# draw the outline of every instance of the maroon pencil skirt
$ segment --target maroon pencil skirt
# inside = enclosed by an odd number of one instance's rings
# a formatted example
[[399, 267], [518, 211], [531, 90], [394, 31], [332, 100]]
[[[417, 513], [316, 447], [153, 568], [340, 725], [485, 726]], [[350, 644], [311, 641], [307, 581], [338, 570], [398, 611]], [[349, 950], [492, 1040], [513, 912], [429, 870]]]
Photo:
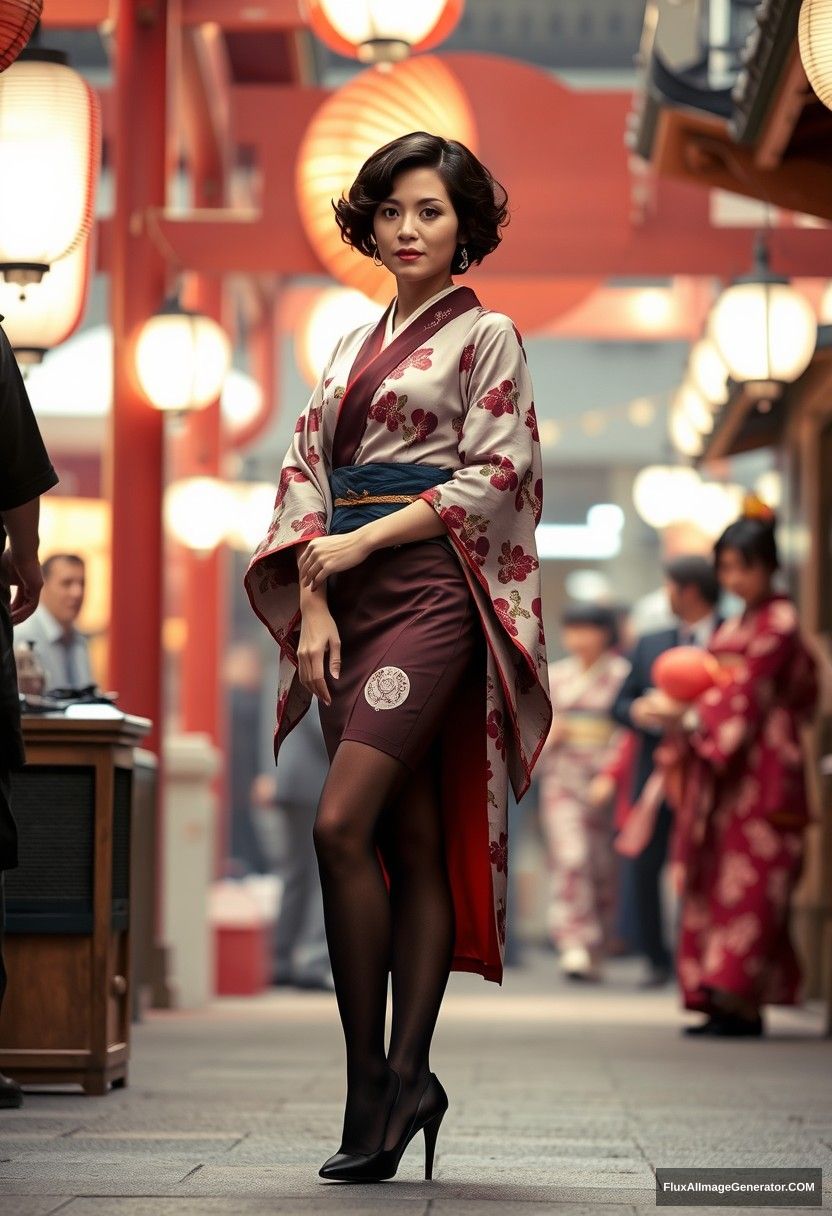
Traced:
[[357, 566], [327, 579], [327, 601], [341, 638], [341, 676], [333, 680], [325, 660], [327, 686], [332, 697], [329, 707], [319, 700], [320, 719], [330, 762], [341, 740], [365, 742], [396, 758], [415, 772], [437, 735], [453, 693], [471, 661], [482, 661], [484, 638], [476, 609], [458, 558], [447, 545], [427, 540], [377, 550]]

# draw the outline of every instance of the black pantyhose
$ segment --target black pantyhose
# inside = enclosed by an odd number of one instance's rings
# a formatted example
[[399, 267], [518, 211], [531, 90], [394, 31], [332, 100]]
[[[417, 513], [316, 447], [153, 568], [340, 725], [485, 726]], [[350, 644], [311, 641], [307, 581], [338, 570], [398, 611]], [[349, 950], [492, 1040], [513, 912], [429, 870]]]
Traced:
[[[391, 1068], [401, 1075], [402, 1091], [391, 1118], [385, 1145], [390, 1147], [414, 1112], [429, 1072], [428, 1051], [450, 968], [454, 934], [452, 897], [444, 863], [433, 757], [427, 757], [424, 768], [416, 777], [399, 761], [368, 745], [348, 740], [337, 747], [322, 795], [313, 833], [322, 886], [327, 939], [347, 1054], [347, 1095], [341, 1149], [347, 1152], [371, 1152], [379, 1147], [398, 1086]], [[389, 1060], [385, 1057], [384, 1042], [388, 973], [393, 970], [393, 1016]], [[375, 847], [380, 847], [392, 883], [389, 897]]]
[[431, 753], [381, 820], [379, 842], [391, 882], [392, 934], [392, 1024], [388, 1060], [402, 1080], [402, 1093], [390, 1120], [385, 1147], [393, 1147], [415, 1112], [430, 1072], [429, 1049], [451, 967], [455, 933], [453, 898], [445, 861], [435, 754]]

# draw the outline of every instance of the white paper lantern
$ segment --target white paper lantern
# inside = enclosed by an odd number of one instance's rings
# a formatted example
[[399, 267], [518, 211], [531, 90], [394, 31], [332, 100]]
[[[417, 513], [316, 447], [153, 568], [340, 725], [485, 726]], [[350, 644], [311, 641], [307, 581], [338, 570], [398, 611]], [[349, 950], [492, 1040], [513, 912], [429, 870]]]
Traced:
[[233, 519], [236, 506], [233, 490], [227, 483], [211, 477], [196, 477], [174, 482], [165, 493], [164, 517], [166, 525], [171, 535], [183, 545], [198, 552], [210, 552], [223, 542], [229, 530], [229, 522]]
[[88, 234], [93, 223], [100, 158], [100, 123], [98, 98], [82, 76], [67, 66], [61, 54], [39, 50], [25, 54], [0, 75], [0, 270], [6, 279], [23, 285], [38, 282], [47, 269], [74, 249]]
[[639, 516], [651, 527], [661, 529], [685, 517], [691, 497], [701, 481], [695, 470], [684, 466], [648, 466], [637, 475], [633, 487], [633, 501]]
[[808, 79], [814, 91], [823, 104], [832, 110], [832, 2], [828, 0], [803, 0], [798, 21], [798, 37], [800, 56]]
[[669, 418], [669, 433], [676, 450], [681, 454], [688, 457], [695, 457], [701, 454], [704, 446], [700, 432], [695, 427], [685, 412], [678, 407], [671, 410]]
[[220, 397], [231, 363], [231, 344], [225, 331], [211, 318], [182, 308], [176, 300], [171, 300], [142, 326], [135, 346], [135, 370], [141, 390], [152, 405], [163, 411], [183, 412], [203, 408]]
[[31, 285], [23, 295], [17, 284], [0, 281], [0, 312], [4, 317], [3, 326], [20, 364], [40, 364], [45, 353], [67, 340], [77, 328], [83, 317], [87, 301], [90, 273], [90, 241], [86, 238], [76, 249], [54, 263], [39, 283]]
[[814, 311], [806, 298], [793, 287], [787, 279], [773, 274], [769, 269], [764, 245], [758, 241], [754, 269], [725, 290], [716, 302], [709, 319], [708, 331], [734, 380], [742, 383], [757, 382], [789, 383], [797, 379], [811, 362], [817, 339], [817, 323]]
[[710, 405], [692, 383], [686, 380], [676, 392], [671, 409], [680, 412], [700, 435], [708, 434], [713, 430], [714, 420]]
[[691, 351], [688, 364], [688, 373], [691, 384], [695, 387], [704, 399], [715, 406], [724, 403], [727, 397], [728, 368], [714, 342], [709, 338], [705, 337], [696, 342]]

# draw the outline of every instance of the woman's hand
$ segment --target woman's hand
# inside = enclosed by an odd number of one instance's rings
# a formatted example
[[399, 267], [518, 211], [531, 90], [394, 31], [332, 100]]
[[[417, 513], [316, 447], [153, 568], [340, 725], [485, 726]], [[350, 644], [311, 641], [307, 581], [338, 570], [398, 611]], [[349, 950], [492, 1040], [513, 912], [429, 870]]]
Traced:
[[315, 591], [329, 575], [355, 567], [369, 555], [371, 547], [366, 536], [362, 534], [363, 529], [359, 528], [352, 532], [342, 535], [316, 537], [308, 542], [298, 563], [300, 584]]
[[332, 702], [325, 678], [325, 654], [329, 652], [329, 670], [334, 679], [339, 679], [341, 662], [341, 643], [336, 624], [325, 603], [310, 601], [302, 610], [301, 632], [298, 648], [298, 672], [302, 685], [309, 691], [320, 698], [327, 706]]

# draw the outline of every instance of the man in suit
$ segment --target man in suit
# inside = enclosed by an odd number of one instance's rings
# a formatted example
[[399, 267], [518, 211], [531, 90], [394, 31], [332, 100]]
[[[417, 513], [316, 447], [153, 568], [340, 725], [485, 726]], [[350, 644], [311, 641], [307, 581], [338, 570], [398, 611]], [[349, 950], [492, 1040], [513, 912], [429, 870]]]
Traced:
[[[632, 804], [639, 798], [653, 770], [655, 749], [662, 736], [663, 722], [652, 713], [646, 695], [652, 687], [651, 667], [660, 654], [679, 645], [707, 646], [720, 622], [717, 613], [720, 590], [711, 562], [700, 556], [680, 556], [665, 565], [666, 585], [671, 608], [678, 622], [675, 627], [646, 634], [639, 639], [631, 656], [631, 668], [613, 705], [612, 714], [617, 721], [636, 732], [638, 744], [631, 794]], [[642, 987], [659, 987], [672, 979], [672, 960], [665, 936], [662, 912], [660, 879], [667, 855], [672, 819], [671, 809], [664, 802], [659, 811], [652, 837], [643, 851], [633, 862], [636, 913], [641, 946], [649, 967]]]
[[75, 623], [83, 606], [85, 591], [85, 564], [82, 558], [74, 554], [60, 553], [49, 556], [42, 566], [43, 588], [38, 608], [26, 622], [16, 627], [14, 633], [15, 645], [25, 641], [33, 645], [35, 655], [46, 673], [45, 691], [50, 692], [60, 689], [80, 690], [93, 684], [86, 637], [77, 630]]
[[[18, 866], [17, 831], [10, 804], [11, 772], [25, 761], [11, 627], [26, 620], [36, 609], [42, 585], [42, 576], [38, 558], [39, 498], [59, 481], [43, 444], [21, 376], [5, 333], [0, 329], [0, 534], [0, 1009], [6, 986], [6, 974], [2, 954], [4, 920], [3, 871]], [[20, 1087], [12, 1079], [0, 1074], [0, 1107], [18, 1107], [23, 1102]], [[17, 588], [12, 602], [10, 586]]]

